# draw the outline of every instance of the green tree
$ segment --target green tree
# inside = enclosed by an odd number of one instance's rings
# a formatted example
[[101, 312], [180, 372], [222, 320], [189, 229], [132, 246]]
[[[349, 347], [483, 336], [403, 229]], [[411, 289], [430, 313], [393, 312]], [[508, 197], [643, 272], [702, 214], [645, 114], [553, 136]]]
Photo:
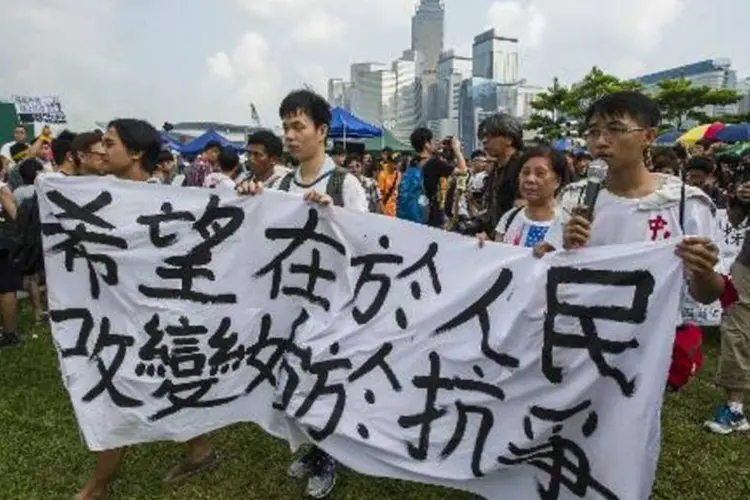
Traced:
[[732, 90], [718, 90], [705, 86], [694, 86], [691, 81], [684, 78], [657, 82], [658, 90], [655, 96], [663, 115], [663, 120], [679, 130], [683, 129], [684, 122], [690, 119], [705, 123], [717, 120], [707, 114], [705, 110], [706, 106], [726, 106], [739, 102], [742, 98], [741, 94]]
[[526, 125], [527, 129], [536, 130], [541, 137], [548, 140], [552, 140], [565, 135], [565, 108], [568, 98], [569, 90], [564, 86], [560, 84], [558, 79], [555, 78], [552, 86], [545, 91], [536, 96], [531, 105], [535, 112], [531, 116]]
[[590, 105], [597, 100], [608, 94], [620, 91], [633, 90], [642, 90], [642, 85], [638, 82], [630, 80], [622, 80], [612, 75], [606, 73], [595, 66], [591, 70], [582, 80], [572, 85], [568, 94], [568, 98], [565, 106], [568, 117], [572, 120], [582, 121], [585, 117], [586, 112]]
[[623, 80], [604, 72], [597, 67], [593, 67], [591, 71], [580, 81], [569, 87], [562, 86], [556, 78], [553, 85], [535, 98], [531, 105], [535, 112], [530, 118], [527, 127], [538, 132], [543, 138], [550, 140], [569, 135], [571, 131], [571, 122], [578, 122], [578, 128], [582, 127], [581, 122], [585, 116], [586, 111], [593, 102], [610, 93], [625, 90], [639, 90], [643, 88], [639, 82]]

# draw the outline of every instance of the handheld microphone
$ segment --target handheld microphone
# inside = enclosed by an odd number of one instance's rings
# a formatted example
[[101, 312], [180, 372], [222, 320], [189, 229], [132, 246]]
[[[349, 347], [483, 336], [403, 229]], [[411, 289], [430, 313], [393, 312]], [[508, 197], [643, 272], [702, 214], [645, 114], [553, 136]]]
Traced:
[[591, 162], [587, 172], [587, 181], [583, 203], [586, 208], [586, 218], [591, 222], [593, 215], [593, 211], [603, 182], [607, 175], [608, 169], [607, 163], [598, 159]]

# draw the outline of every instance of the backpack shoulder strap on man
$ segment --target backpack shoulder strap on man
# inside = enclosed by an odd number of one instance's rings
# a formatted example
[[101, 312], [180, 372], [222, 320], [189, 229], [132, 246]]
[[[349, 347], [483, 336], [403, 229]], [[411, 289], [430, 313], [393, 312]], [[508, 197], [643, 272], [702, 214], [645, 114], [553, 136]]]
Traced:
[[679, 223], [682, 234], [685, 234], [684, 222], [686, 199], [686, 184], [683, 178], [681, 189], [679, 207]]
[[291, 189], [291, 184], [294, 178], [295, 172], [291, 171], [284, 176], [280, 181], [277, 190], [287, 192]]
[[342, 207], [344, 206], [343, 191], [344, 181], [349, 173], [347, 170], [337, 166], [331, 173], [327, 184], [326, 193], [332, 198], [334, 206]]
[[524, 206], [520, 206], [513, 209], [510, 213], [505, 225], [504, 231], [506, 234], [513, 221], [520, 212], [525, 208]]

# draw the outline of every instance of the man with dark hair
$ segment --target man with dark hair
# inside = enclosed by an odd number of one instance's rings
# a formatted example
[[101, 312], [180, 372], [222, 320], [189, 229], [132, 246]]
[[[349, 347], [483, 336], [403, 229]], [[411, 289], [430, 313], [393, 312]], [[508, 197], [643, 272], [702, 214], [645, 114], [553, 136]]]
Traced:
[[72, 142], [70, 150], [76, 169], [79, 175], [106, 175], [107, 171], [105, 146], [102, 142], [102, 135], [95, 132], [86, 132], [78, 134]]
[[27, 136], [26, 130], [24, 126], [19, 124], [14, 129], [13, 141], [7, 143], [3, 145], [0, 149], [0, 156], [4, 156], [13, 162], [17, 161], [13, 157], [14, 155], [11, 149], [14, 145], [19, 144], [26, 144], [28, 150], [28, 145], [26, 140]]
[[76, 167], [72, 151], [72, 143], [77, 135], [67, 130], [59, 134], [57, 138], [53, 139], [51, 144], [53, 157], [54, 161], [57, 166], [56, 173], [66, 176], [76, 175]]
[[512, 208], [520, 203], [518, 179], [521, 168], [520, 158], [523, 147], [523, 130], [520, 121], [505, 113], [496, 113], [483, 120], [478, 127], [478, 138], [482, 141], [484, 150], [492, 159], [492, 163], [489, 169], [484, 204], [486, 211], [481, 220], [481, 231], [490, 238], [494, 238], [494, 232], [501, 216]]
[[288, 174], [290, 170], [281, 164], [283, 155], [283, 144], [281, 139], [271, 131], [263, 129], [256, 131], [249, 136], [247, 142], [247, 153], [249, 157], [251, 173], [249, 179], [262, 183], [269, 186], [282, 177]]
[[432, 227], [442, 228], [445, 221], [445, 214], [443, 204], [445, 200], [441, 200], [441, 182], [448, 179], [454, 172], [466, 172], [468, 168], [462, 152], [460, 142], [455, 138], [450, 138], [450, 147], [452, 151], [452, 156], [457, 160], [455, 165], [436, 155], [439, 146], [433, 140], [432, 131], [426, 128], [416, 128], [410, 136], [411, 145], [417, 153], [416, 163], [422, 168], [424, 191], [429, 203], [429, 215], [427, 224]]
[[[161, 151], [161, 142], [159, 132], [147, 122], [134, 119], [119, 119], [110, 123], [104, 136], [103, 143], [106, 149], [106, 172], [121, 179], [133, 181], [147, 181], [153, 173]], [[96, 469], [82, 491], [75, 496], [75, 500], [101, 500], [107, 498], [109, 486], [123, 460], [126, 448], [118, 448], [97, 453]], [[207, 436], [203, 435], [188, 441], [188, 457], [170, 471], [165, 480], [170, 483], [175, 483], [213, 467], [218, 463], [218, 456], [213, 449]]]
[[724, 209], [726, 205], [725, 195], [719, 187], [709, 182], [709, 178], [713, 175], [716, 169], [716, 164], [709, 156], [694, 156], [688, 160], [685, 170], [685, 179], [687, 183], [703, 190], [711, 199], [719, 209]]
[[171, 152], [162, 150], [159, 155], [156, 166], [152, 175], [147, 182], [157, 184], [170, 184], [175, 166], [175, 159]]
[[185, 170], [186, 180], [186, 186], [203, 187], [207, 175], [218, 170], [218, 160], [221, 153], [222, 147], [221, 143], [217, 141], [209, 141], [205, 146], [202, 155], [189, 167]]
[[[704, 304], [711, 304], [722, 295], [725, 285], [724, 278], [714, 270], [719, 260], [719, 247], [714, 241], [718, 231], [715, 206], [702, 190], [685, 184], [678, 178], [648, 171], [649, 150], [657, 135], [661, 114], [658, 104], [651, 98], [639, 92], [625, 91], [607, 95], [592, 104], [585, 115], [585, 136], [593, 156], [608, 163], [607, 175], [593, 207], [581, 207], [587, 181], [576, 182], [563, 189], [559, 197], [559, 204], [567, 221], [550, 228], [546, 240], [552, 247], [570, 250], [586, 247], [679, 239], [675, 252], [683, 262], [686, 280], [684, 296]], [[653, 469], [655, 473], [660, 439], [660, 428], [656, 425], [647, 445], [653, 448]], [[672, 337], [684, 328], [682, 314], [678, 314], [678, 324], [667, 326], [670, 330], [654, 333]], [[660, 418], [661, 400], [642, 417], [647, 421], [658, 422]], [[649, 491], [654, 477], [642, 477], [643, 491]], [[653, 380], [648, 383], [666, 385], [666, 380]], [[744, 420], [743, 416], [731, 414], [731, 420]], [[730, 415], [722, 413], [720, 419], [730, 420]]]
[[240, 158], [236, 151], [232, 148], [227, 147], [222, 149], [221, 153], [218, 160], [219, 167], [219, 171], [208, 174], [204, 182], [204, 187], [213, 189], [217, 188], [233, 190], [236, 188], [236, 182], [240, 172]]
[[345, 163], [347, 158], [347, 151], [343, 146], [339, 145], [334, 145], [334, 146], [330, 153], [331, 157], [335, 164], [339, 167], [345, 167]]
[[[331, 116], [330, 106], [324, 98], [308, 89], [291, 92], [282, 102], [279, 111], [284, 126], [284, 138], [289, 151], [300, 163], [299, 168], [273, 183], [270, 187], [277, 190], [303, 194], [306, 201], [324, 205], [335, 205], [359, 212], [367, 212], [369, 207], [364, 188], [355, 176], [336, 166], [326, 152], [325, 148]], [[314, 498], [326, 498], [335, 486], [335, 459], [313, 445], [305, 454], [291, 464], [287, 473], [294, 478], [308, 477], [307, 494]], [[258, 195], [263, 191], [263, 182], [248, 180], [239, 184], [237, 189], [241, 194]]]

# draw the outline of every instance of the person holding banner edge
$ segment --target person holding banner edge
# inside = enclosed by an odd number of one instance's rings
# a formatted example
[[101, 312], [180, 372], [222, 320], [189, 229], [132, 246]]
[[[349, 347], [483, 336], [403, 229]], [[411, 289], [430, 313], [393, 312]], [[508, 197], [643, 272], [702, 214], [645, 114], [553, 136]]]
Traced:
[[[282, 102], [278, 111], [284, 127], [284, 138], [290, 152], [300, 163], [297, 170], [272, 183], [270, 188], [282, 191], [304, 193], [305, 201], [323, 206], [337, 205], [347, 209], [365, 213], [369, 211], [367, 196], [359, 180], [352, 174], [336, 166], [331, 158], [326, 153], [325, 146], [331, 119], [330, 106], [324, 98], [308, 90], [300, 90], [290, 93]], [[326, 498], [333, 490], [336, 480], [334, 459], [318, 447], [312, 445], [302, 456], [291, 463], [287, 474], [294, 479], [308, 478], [307, 495], [319, 499]], [[260, 195], [264, 188], [264, 183], [246, 179], [237, 186], [239, 194]]]
[[[714, 270], [719, 261], [719, 247], [714, 241], [718, 231], [715, 205], [701, 189], [686, 185], [680, 178], [650, 172], [650, 147], [656, 136], [661, 117], [659, 106], [653, 99], [639, 92], [625, 91], [610, 94], [593, 103], [587, 111], [585, 136], [593, 156], [607, 163], [608, 171], [593, 207], [581, 206], [588, 181], [581, 181], [566, 186], [558, 198], [566, 220], [550, 229], [546, 237], [547, 249], [575, 250], [583, 247], [668, 240], [674, 237], [682, 238], [675, 250], [676, 255], [683, 261], [689, 294], [699, 303], [710, 304], [720, 298], [726, 285], [725, 278]], [[644, 484], [653, 484], [660, 447], [660, 427], [656, 424], [647, 442], [653, 462], [653, 476], [644, 479]], [[660, 422], [661, 402], [648, 417], [651, 421]], [[680, 313], [675, 330], [661, 333], [672, 336], [683, 326]]]
[[[110, 123], [103, 139], [105, 150], [105, 174], [114, 175], [120, 179], [145, 182], [150, 178], [156, 166], [161, 150], [161, 139], [155, 128], [145, 121], [132, 119], [119, 119]], [[97, 462], [94, 472], [82, 490], [74, 496], [72, 500], [107, 500], [110, 484], [121, 465], [126, 449], [118, 448], [97, 453]], [[188, 441], [188, 457], [170, 471], [164, 480], [169, 483], [176, 483], [207, 470], [218, 464], [219, 459], [206, 434]]]

